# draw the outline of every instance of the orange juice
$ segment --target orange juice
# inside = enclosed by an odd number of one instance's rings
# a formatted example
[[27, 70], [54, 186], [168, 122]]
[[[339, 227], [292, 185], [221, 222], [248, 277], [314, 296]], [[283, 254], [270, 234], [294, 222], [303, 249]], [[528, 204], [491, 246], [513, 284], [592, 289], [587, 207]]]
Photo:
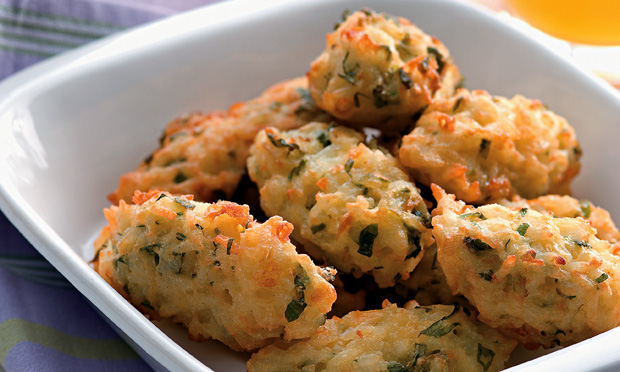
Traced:
[[512, 11], [536, 28], [548, 34], [571, 42], [594, 45], [620, 45], [620, 0], [505, 0]]

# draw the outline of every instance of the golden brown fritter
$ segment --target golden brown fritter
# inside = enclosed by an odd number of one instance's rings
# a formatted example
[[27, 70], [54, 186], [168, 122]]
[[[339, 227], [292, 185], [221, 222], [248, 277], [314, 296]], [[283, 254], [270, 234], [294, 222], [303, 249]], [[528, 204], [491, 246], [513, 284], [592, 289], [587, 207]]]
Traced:
[[190, 194], [200, 201], [213, 201], [230, 198], [245, 172], [245, 166], [249, 148], [257, 132], [268, 126], [284, 129], [296, 128], [313, 120], [328, 120], [328, 115], [317, 109], [308, 91], [306, 78], [297, 78], [276, 84], [268, 89], [259, 97], [244, 103], [238, 103], [230, 107], [227, 112], [217, 111], [208, 114], [196, 113], [178, 118], [169, 123], [160, 140], [160, 148], [147, 157], [136, 170], [124, 174], [120, 179], [118, 189], [107, 197], [114, 203], [124, 200], [130, 203], [135, 189], [145, 192], [151, 189], [165, 190], [175, 194]]
[[[579, 200], [569, 196], [551, 195], [546, 195], [535, 199], [527, 200], [517, 197], [510, 201], [503, 201], [502, 204], [512, 208], [530, 208], [542, 213], [549, 213], [554, 216], [559, 217], [580, 217], [586, 219], [592, 227], [596, 229], [596, 236], [600, 239], [609, 241], [611, 243], [616, 243], [620, 241], [620, 232], [611, 218], [610, 214], [605, 209], [595, 206], [590, 202], [586, 200]], [[620, 245], [617, 245], [617, 251], [620, 251]]]
[[440, 264], [437, 259], [437, 246], [433, 243], [426, 251], [420, 262], [407, 280], [402, 280], [397, 284], [396, 292], [404, 298], [414, 300], [420, 304], [426, 306], [437, 304], [451, 305], [457, 303], [463, 306], [471, 309], [471, 307], [462, 296], [455, 296], [447, 282]]
[[252, 355], [247, 365], [248, 372], [287, 371], [332, 371], [336, 372], [351, 371], [375, 372], [382, 371], [452, 371], [465, 372], [474, 371], [487, 372], [501, 370], [516, 342], [505, 337], [495, 330], [479, 322], [458, 307], [442, 305], [418, 308], [413, 301], [401, 308], [386, 303], [384, 309], [350, 313], [343, 317], [330, 319], [310, 339], [287, 344], [281, 343], [273, 344]]
[[191, 197], [153, 191], [148, 193], [136, 192], [133, 205], [123, 202], [104, 211], [109, 225], [104, 227], [95, 244], [96, 256], [94, 267], [103, 278], [140, 310], [155, 319], [168, 318], [187, 327], [191, 340], [214, 338], [238, 351], [258, 349], [280, 338], [287, 340], [310, 337], [323, 322], [336, 296], [334, 288], [324, 278], [335, 275], [331, 270], [316, 267], [307, 255], [299, 255], [288, 239], [293, 226], [276, 216], [261, 224], [253, 220], [248, 207], [224, 201], [213, 204], [194, 202]]
[[529, 209], [512, 210], [496, 203], [475, 208], [468, 206], [434, 186], [438, 207], [433, 212], [433, 231], [438, 249], [438, 259], [453, 292], [462, 294], [478, 309], [480, 320], [519, 340], [528, 347], [566, 345], [583, 340], [617, 326], [620, 320], [620, 258], [610, 253], [610, 243], [597, 238], [590, 224], [582, 218], [558, 218]]
[[326, 49], [312, 64], [308, 74], [310, 91], [318, 106], [349, 125], [357, 127], [369, 126], [388, 131], [402, 130], [412, 124], [411, 117], [437, 98], [450, 96], [462, 79], [446, 47], [437, 39], [426, 34], [406, 19], [365, 10], [352, 13], [331, 33], [327, 35]]
[[257, 135], [248, 163], [249, 176], [260, 187], [261, 205], [268, 215], [281, 215], [295, 226], [292, 237], [303, 244], [305, 251], [316, 259], [324, 260], [341, 271], [359, 277], [364, 273], [371, 274], [381, 287], [393, 286], [401, 277], [406, 279], [420, 260], [425, 248], [432, 243], [427, 207], [418, 190], [392, 156], [381, 149], [367, 146], [362, 135], [351, 129], [319, 123], [311, 123], [297, 130], [281, 132], [274, 128], [268, 128]]
[[520, 195], [526, 198], [534, 198], [548, 193], [567, 194], [570, 190], [570, 182], [579, 172], [581, 151], [573, 130], [565, 120], [548, 110], [538, 101], [516, 96], [511, 99], [495, 96], [481, 90], [469, 91], [460, 89], [454, 97], [437, 101], [427, 109], [412, 132], [404, 137], [399, 152], [399, 159], [412, 173], [416, 180], [426, 185], [434, 183], [468, 203], [480, 204]]

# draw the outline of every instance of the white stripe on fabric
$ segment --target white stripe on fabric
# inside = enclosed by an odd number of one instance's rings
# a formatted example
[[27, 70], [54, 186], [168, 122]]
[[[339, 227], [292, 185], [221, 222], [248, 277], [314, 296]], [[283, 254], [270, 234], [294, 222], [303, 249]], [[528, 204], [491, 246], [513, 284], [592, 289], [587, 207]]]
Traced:
[[0, 24], [4, 23], [10, 25], [14, 22], [18, 25], [23, 25], [24, 28], [30, 28], [34, 26], [41, 28], [50, 28], [56, 32], [70, 34], [83, 34], [87, 37], [96, 38], [124, 29], [122, 26], [98, 22], [93, 22], [76, 18], [11, 7], [0, 5]]

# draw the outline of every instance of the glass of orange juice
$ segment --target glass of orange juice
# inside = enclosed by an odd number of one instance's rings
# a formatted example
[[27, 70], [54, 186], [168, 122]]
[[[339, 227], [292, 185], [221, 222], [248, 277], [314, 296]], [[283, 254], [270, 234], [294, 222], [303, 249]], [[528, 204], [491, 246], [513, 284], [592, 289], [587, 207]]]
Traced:
[[504, 0], [509, 11], [541, 31], [554, 37], [570, 42], [573, 48], [572, 53], [576, 60], [613, 83], [620, 84], [620, 0]]

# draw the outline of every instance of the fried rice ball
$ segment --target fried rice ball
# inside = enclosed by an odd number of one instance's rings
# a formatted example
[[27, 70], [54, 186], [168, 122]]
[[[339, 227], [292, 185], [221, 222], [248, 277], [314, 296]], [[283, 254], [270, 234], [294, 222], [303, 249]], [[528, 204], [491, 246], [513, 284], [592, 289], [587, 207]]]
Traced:
[[428, 306], [436, 304], [444, 304], [449, 305], [457, 303], [466, 308], [472, 308], [463, 297], [454, 295], [446, 279], [440, 264], [437, 259], [437, 246], [433, 243], [426, 251], [420, 262], [407, 280], [402, 280], [397, 284], [396, 291], [400, 296], [407, 299], [411, 299], [424, 306]]
[[[559, 217], [580, 217], [586, 219], [596, 231], [596, 235], [599, 239], [606, 240], [613, 244], [620, 241], [620, 234], [608, 211], [602, 208], [593, 205], [590, 201], [584, 200], [579, 200], [569, 196], [551, 195], [547, 195], [531, 200], [527, 200], [517, 197], [510, 201], [505, 201], [501, 204], [514, 208], [530, 208], [542, 213], [549, 213], [554, 216]], [[620, 251], [620, 244], [617, 249]]]
[[455, 306], [439, 305], [419, 308], [414, 302], [409, 302], [403, 309], [387, 302], [382, 310], [358, 311], [350, 313], [341, 319], [337, 318], [330, 319], [309, 339], [288, 344], [275, 343], [252, 355], [247, 364], [248, 372], [287, 371], [365, 371], [456, 371], [462, 372], [477, 371], [497, 371], [502, 369], [516, 343], [495, 330], [477, 321], [467, 313]]
[[496, 204], [485, 205], [477, 208], [468, 206], [434, 185], [433, 190], [439, 205], [433, 212], [433, 231], [438, 249], [438, 259], [453, 292], [462, 294], [478, 309], [480, 320], [512, 337], [516, 338], [528, 348], [562, 346], [577, 342], [616, 327], [620, 320], [620, 258], [610, 253], [610, 243], [595, 236], [595, 231], [584, 218], [555, 217], [526, 208], [515, 210]]
[[329, 116], [317, 108], [307, 89], [307, 79], [303, 77], [282, 82], [270, 87], [257, 98], [244, 103], [238, 103], [231, 106], [227, 112], [217, 111], [207, 114], [195, 113], [177, 118], [168, 124], [160, 140], [160, 148], [147, 157], [136, 169], [123, 175], [120, 179], [117, 190], [110, 194], [107, 199], [116, 204], [122, 199], [130, 203], [135, 189], [145, 192], [151, 189], [167, 190], [173, 194], [192, 194], [197, 200], [210, 202], [231, 197], [245, 171], [245, 165], [249, 149], [257, 132], [267, 126], [288, 129], [296, 128], [313, 120], [327, 120]]
[[103, 228], [95, 243], [96, 255], [93, 267], [106, 281], [140, 310], [150, 317], [156, 319], [167, 318], [186, 326], [191, 340], [217, 339], [237, 351], [250, 351], [264, 346], [278, 339], [291, 340], [311, 336], [324, 321], [336, 297], [335, 288], [325, 279], [335, 274], [333, 270], [317, 268], [307, 255], [299, 255], [288, 239], [293, 226], [276, 216], [262, 224], [253, 220], [248, 207], [224, 201], [213, 204], [194, 202], [190, 196], [173, 196], [168, 193], [153, 191], [148, 193], [136, 192], [133, 205], [123, 202], [104, 211], [109, 224]]
[[447, 48], [437, 39], [428, 35], [405, 19], [365, 10], [355, 12], [346, 18], [326, 39], [326, 50], [312, 63], [308, 74], [310, 91], [318, 106], [349, 125], [360, 128], [364, 126], [375, 127], [387, 132], [405, 129], [412, 123], [411, 118], [436, 98], [450, 96], [461, 81], [461, 77]]
[[569, 194], [570, 182], [579, 172], [581, 151], [573, 129], [565, 120], [545, 108], [540, 102], [517, 95], [511, 99], [492, 95], [482, 90], [467, 91], [461, 88], [454, 97], [437, 101], [426, 110], [411, 133], [403, 137], [399, 153], [400, 160], [412, 173], [416, 180], [426, 185], [435, 183], [465, 202], [475, 204], [483, 204], [518, 195], [530, 199], [546, 194]]
[[251, 178], [259, 186], [262, 208], [267, 215], [279, 215], [295, 225], [292, 238], [302, 244], [306, 252], [316, 259], [325, 261], [340, 271], [359, 277], [364, 273], [371, 274], [380, 287], [392, 286], [401, 278], [407, 278], [420, 260], [426, 247], [432, 243], [427, 207], [418, 190], [392, 156], [383, 150], [366, 145], [361, 134], [349, 128], [332, 126], [322, 123], [311, 123], [297, 130], [282, 132], [274, 128], [268, 128], [257, 135], [248, 163], [248, 171]]

